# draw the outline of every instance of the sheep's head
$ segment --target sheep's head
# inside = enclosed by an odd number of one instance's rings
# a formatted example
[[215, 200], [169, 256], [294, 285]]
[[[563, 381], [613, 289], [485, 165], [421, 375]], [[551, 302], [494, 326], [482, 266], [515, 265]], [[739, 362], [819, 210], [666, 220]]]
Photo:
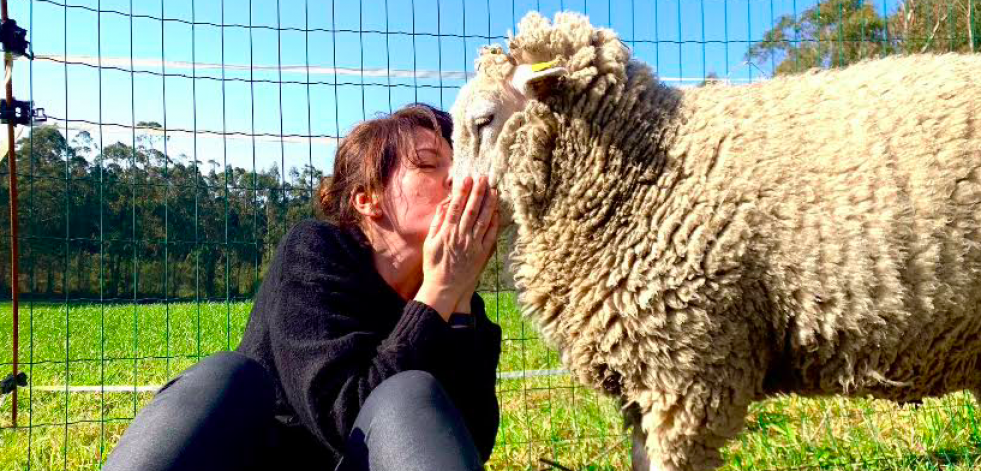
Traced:
[[529, 100], [538, 98], [560, 78], [567, 73], [567, 69], [558, 65], [556, 60], [531, 64], [517, 64], [513, 57], [505, 54], [500, 46], [488, 46], [483, 49], [477, 61], [477, 75], [462, 88], [451, 110], [454, 122], [455, 161], [454, 176], [459, 177], [475, 173], [488, 174], [495, 187], [502, 170], [506, 169], [505, 149], [498, 148], [498, 140], [505, 126], [513, 115], [523, 109]]
[[514, 134], [528, 119], [529, 111], [562, 101], [563, 97], [575, 96], [586, 90], [598, 75], [610, 75], [613, 82], [623, 82], [629, 55], [627, 49], [612, 30], [592, 27], [585, 16], [574, 13], [557, 13], [554, 23], [532, 11], [518, 25], [518, 34], [509, 39], [507, 54], [499, 44], [484, 47], [476, 61], [476, 74], [461, 90], [451, 110], [454, 123], [454, 178], [480, 173], [489, 175], [491, 184], [501, 189], [505, 203], [509, 198], [506, 185], [500, 185], [516, 167], [509, 160], [516, 145]]

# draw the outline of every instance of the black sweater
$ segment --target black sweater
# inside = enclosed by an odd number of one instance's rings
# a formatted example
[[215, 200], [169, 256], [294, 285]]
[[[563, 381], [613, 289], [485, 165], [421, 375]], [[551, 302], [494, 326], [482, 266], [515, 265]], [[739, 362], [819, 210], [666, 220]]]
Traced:
[[361, 407], [371, 391], [385, 379], [407, 369], [431, 372], [442, 384], [462, 414], [483, 459], [490, 457], [499, 424], [499, 409], [494, 389], [501, 342], [501, 328], [487, 319], [481, 298], [475, 294], [472, 301], [475, 329], [452, 329], [430, 306], [414, 301], [405, 302], [381, 277], [373, 266], [372, 253], [360, 231], [340, 229], [330, 224], [311, 220], [299, 223], [283, 238], [257, 295], [238, 351], [260, 362], [277, 382], [277, 418], [289, 427], [305, 429], [322, 448], [312, 444], [311, 456], [332, 468], [343, 453], [345, 442]]

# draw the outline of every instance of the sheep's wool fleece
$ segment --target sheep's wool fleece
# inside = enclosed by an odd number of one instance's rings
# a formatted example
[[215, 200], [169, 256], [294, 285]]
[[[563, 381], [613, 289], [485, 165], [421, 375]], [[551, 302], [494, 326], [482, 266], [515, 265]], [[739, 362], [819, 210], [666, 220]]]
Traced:
[[557, 60], [569, 73], [504, 123], [497, 145], [501, 157], [490, 165], [504, 170], [499, 187], [518, 228], [513, 266], [522, 304], [580, 381], [620, 396], [640, 414], [649, 452], [658, 453], [665, 469], [705, 468], [719, 464], [716, 449], [740, 430], [748, 403], [776, 392], [865, 394], [902, 401], [963, 389], [981, 390], [981, 81], [981, 55], [922, 55], [866, 61], [841, 70], [811, 72], [745, 86], [712, 85], [679, 91], [660, 84], [647, 66], [630, 58], [629, 51], [611, 30], [593, 28], [582, 15], [559, 13], [553, 23], [534, 13], [524, 18], [506, 53], [499, 47], [486, 48], [478, 60], [478, 79], [490, 83], [508, 75], [513, 64]]

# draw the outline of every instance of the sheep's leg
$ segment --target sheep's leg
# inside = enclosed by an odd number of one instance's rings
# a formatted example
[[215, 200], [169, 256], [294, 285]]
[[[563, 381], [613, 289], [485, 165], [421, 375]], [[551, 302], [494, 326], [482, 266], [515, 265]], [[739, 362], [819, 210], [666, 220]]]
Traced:
[[647, 454], [646, 443], [646, 435], [643, 430], [641, 424], [641, 415], [638, 407], [634, 404], [627, 408], [624, 413], [625, 427], [631, 429], [631, 467], [632, 471], [648, 471], [651, 469], [650, 460]]
[[652, 469], [650, 459], [647, 453], [646, 444], [646, 435], [639, 423], [632, 427], [631, 467], [632, 471], [649, 471]]
[[714, 384], [711, 379], [726, 378], [741, 378], [745, 381], [755, 380], [743, 369], [723, 373], [715, 370], [689, 382], [687, 386], [675, 392], [649, 391], [636, 400], [642, 413], [640, 431], [634, 433], [634, 440], [642, 438], [646, 440], [646, 455], [634, 453], [634, 469], [643, 464], [639, 459], [643, 457], [649, 460], [647, 469], [662, 471], [695, 471], [715, 469], [722, 464], [720, 449], [729, 440], [737, 435], [742, 429], [751, 399], [751, 386], [740, 381], [733, 384]]

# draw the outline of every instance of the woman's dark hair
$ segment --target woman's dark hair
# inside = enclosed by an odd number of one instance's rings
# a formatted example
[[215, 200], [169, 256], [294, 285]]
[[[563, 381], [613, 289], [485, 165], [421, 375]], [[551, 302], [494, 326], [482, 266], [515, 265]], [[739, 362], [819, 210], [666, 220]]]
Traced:
[[452, 147], [452, 120], [448, 113], [426, 104], [414, 103], [393, 112], [359, 123], [341, 141], [335, 156], [333, 174], [323, 179], [319, 187], [318, 210], [323, 218], [344, 228], [359, 227], [360, 215], [353, 207], [351, 199], [356, 192], [363, 192], [380, 194], [388, 184], [403, 157], [418, 165], [418, 157], [414, 151], [414, 140], [416, 128], [424, 128], [440, 133]]

